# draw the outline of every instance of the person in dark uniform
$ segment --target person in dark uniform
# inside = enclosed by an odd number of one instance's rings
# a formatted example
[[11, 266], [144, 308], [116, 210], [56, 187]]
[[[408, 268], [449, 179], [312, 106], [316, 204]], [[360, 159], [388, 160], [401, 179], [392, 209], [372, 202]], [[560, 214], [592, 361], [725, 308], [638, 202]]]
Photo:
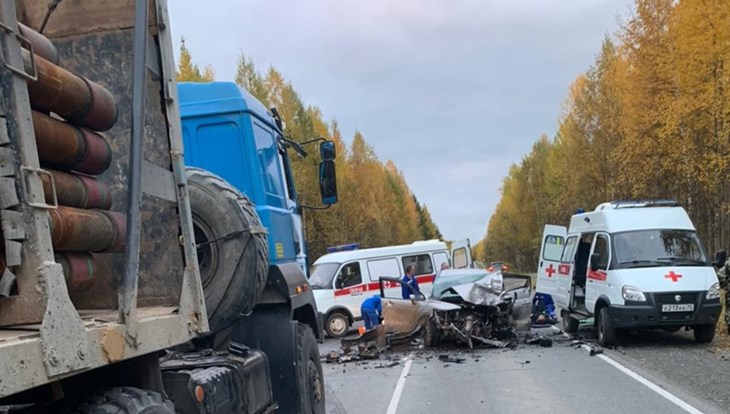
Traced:
[[379, 325], [380, 317], [382, 313], [382, 306], [381, 297], [378, 295], [374, 295], [364, 301], [361, 306], [361, 314], [366, 330], [370, 330], [374, 328]]
[[415, 276], [415, 269], [413, 265], [406, 266], [406, 273], [401, 280], [405, 283], [402, 286], [402, 299], [409, 299], [411, 294], [414, 294], [421, 291], [419, 289], [418, 283]]

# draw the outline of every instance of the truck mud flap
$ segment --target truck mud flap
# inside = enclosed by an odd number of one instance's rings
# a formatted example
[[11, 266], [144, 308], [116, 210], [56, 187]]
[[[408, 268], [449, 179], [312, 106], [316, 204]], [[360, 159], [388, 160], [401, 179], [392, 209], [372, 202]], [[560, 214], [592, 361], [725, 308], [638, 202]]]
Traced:
[[271, 385], [269, 381], [269, 360], [263, 352], [251, 349], [232, 342], [230, 352], [212, 352], [172, 354], [164, 358], [161, 364], [163, 384], [165, 392], [174, 403], [178, 413], [187, 414], [241, 413], [250, 414], [272, 413], [279, 407], [273, 402]]

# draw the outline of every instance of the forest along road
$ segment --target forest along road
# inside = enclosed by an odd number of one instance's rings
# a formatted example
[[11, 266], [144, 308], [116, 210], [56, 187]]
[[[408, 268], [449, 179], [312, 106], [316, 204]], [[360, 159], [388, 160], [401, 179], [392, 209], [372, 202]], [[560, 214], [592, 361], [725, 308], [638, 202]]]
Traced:
[[[521, 344], [516, 349], [484, 349], [469, 351], [463, 347], [451, 347], [432, 350], [411, 349], [383, 354], [378, 360], [342, 363], [325, 363], [324, 367], [328, 414], [460, 413], [471, 412], [524, 413], [674, 413], [722, 413], [730, 411], [725, 370], [730, 368], [730, 353], [692, 343], [684, 333], [669, 334], [659, 333], [659, 339], [652, 345], [648, 338], [657, 332], [628, 337], [622, 347], [592, 356], [590, 350], [594, 333], [592, 328], [580, 328], [579, 335], [585, 337], [585, 345], [575, 345], [565, 337], [547, 328], [537, 331], [554, 340], [552, 348]], [[338, 348], [339, 341], [329, 339], [320, 347], [322, 354]], [[460, 362], [448, 362], [438, 359], [442, 355], [464, 360]]]

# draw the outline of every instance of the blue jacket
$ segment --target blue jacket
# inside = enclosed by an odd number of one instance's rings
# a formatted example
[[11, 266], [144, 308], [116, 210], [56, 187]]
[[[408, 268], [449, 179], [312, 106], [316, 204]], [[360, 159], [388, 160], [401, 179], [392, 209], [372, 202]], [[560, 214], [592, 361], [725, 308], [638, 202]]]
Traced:
[[[409, 299], [411, 294], [415, 294], [416, 292], [420, 292], [419, 288], [418, 283], [415, 276], [410, 280], [407, 275], [404, 275], [402, 279], [404, 283], [402, 286], [402, 299]], [[408, 288], [410, 285], [411, 289]]]
[[382, 314], [382, 306], [381, 297], [378, 295], [373, 295], [364, 301], [361, 306], [361, 311], [367, 309], [371, 309], [376, 310], [378, 314]]

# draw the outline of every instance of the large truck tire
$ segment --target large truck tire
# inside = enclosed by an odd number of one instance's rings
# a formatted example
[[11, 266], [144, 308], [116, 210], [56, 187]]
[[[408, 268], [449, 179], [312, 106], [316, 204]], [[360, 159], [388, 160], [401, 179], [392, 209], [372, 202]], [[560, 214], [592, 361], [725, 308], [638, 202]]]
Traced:
[[46, 408], [42, 413], [53, 414], [61, 413], [66, 414], [175, 414], [174, 406], [172, 402], [164, 398], [161, 394], [132, 387], [115, 387], [100, 390], [76, 400], [62, 401], [62, 407], [54, 404]]
[[266, 234], [261, 224], [253, 203], [245, 196], [220, 177], [202, 169], [187, 167], [188, 184], [199, 265], [211, 333], [216, 333], [232, 325], [240, 314], [249, 312], [265, 288], [268, 268], [268, 247]]
[[299, 377], [302, 414], [325, 414], [325, 395], [324, 380], [318, 347], [314, 334], [311, 327], [302, 323], [298, 323], [296, 328], [298, 353], [297, 358], [298, 375]]

